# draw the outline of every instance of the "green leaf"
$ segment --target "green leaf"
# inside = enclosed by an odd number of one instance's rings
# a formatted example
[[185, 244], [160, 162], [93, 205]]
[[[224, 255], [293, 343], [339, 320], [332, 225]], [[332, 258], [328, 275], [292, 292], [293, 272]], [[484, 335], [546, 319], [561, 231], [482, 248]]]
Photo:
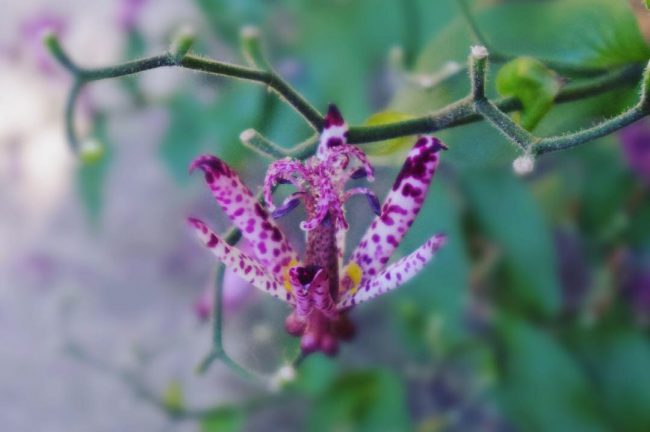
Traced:
[[[450, 184], [445, 181], [444, 177], [435, 177], [425, 203], [418, 217], [400, 245], [399, 252], [403, 255], [410, 253], [438, 231], [447, 234], [448, 241], [431, 263], [425, 267], [419, 275], [396, 292], [397, 299], [402, 300], [401, 304], [392, 300], [389, 296], [385, 296], [385, 301], [395, 305], [402, 313], [405, 325], [416, 333], [411, 332], [415, 340], [437, 342], [442, 342], [449, 347], [465, 338], [465, 310], [469, 269], [469, 264], [464, 244], [465, 240], [461, 224], [462, 218], [454, 195], [457, 191], [450, 190]], [[432, 318], [439, 324], [439, 335], [431, 334]], [[430, 340], [438, 335], [440, 340]]]
[[591, 337], [587, 345], [590, 370], [594, 371], [606, 410], [615, 423], [613, 430], [623, 430], [633, 432], [641, 432], [650, 430], [650, 377], [650, 345], [647, 339], [641, 334], [628, 331], [622, 332], [613, 332], [605, 337]]
[[644, 0], [644, 4], [647, 9], [650, 9], [650, 0]]
[[522, 57], [511, 61], [504, 65], [497, 74], [496, 83], [497, 91], [503, 96], [513, 96], [520, 100], [523, 106], [521, 113], [520, 123], [525, 129], [532, 130], [552, 107], [554, 99], [561, 89], [561, 81], [558, 75], [539, 61], [529, 57]]
[[228, 407], [215, 410], [207, 416], [201, 419], [200, 424], [201, 432], [237, 432], [242, 430], [245, 422], [245, 416], [242, 410]]
[[315, 402], [308, 419], [308, 430], [315, 432], [340, 430], [397, 432], [411, 430], [403, 385], [395, 375], [387, 371], [380, 370], [347, 373], [332, 383], [328, 390]]
[[182, 410], [184, 404], [184, 400], [182, 388], [180, 384], [177, 380], [172, 380], [168, 385], [163, 394], [162, 400], [165, 407], [169, 410], [175, 412]]
[[532, 55], [536, 57], [578, 65], [596, 67], [611, 67], [638, 62], [645, 62], [650, 55], [650, 49], [642, 37], [637, 21], [627, 1], [595, 0], [552, 0], [540, 2], [512, 2], [494, 7], [478, 15], [479, 24], [493, 47], [501, 52], [517, 55]]
[[292, 385], [297, 389], [309, 395], [317, 395], [323, 393], [331, 384], [338, 372], [338, 364], [325, 356], [316, 354], [307, 357], [298, 370], [298, 378]]
[[558, 311], [560, 304], [560, 291], [555, 264], [555, 253], [549, 228], [542, 217], [541, 212], [531, 193], [511, 171], [499, 169], [495, 170], [476, 170], [465, 175], [464, 183], [472, 210], [481, 228], [500, 249], [504, 256], [508, 286], [502, 287], [504, 300], [515, 309], [544, 316], [551, 315]]
[[520, 321], [509, 320], [501, 323], [500, 331], [503, 336], [502, 380], [499, 386], [498, 392], [505, 411], [520, 430], [541, 431], [587, 431], [591, 432], [605, 430], [601, 423], [600, 414], [595, 398], [597, 393], [573, 359], [557, 341], [544, 332]]
[[[391, 156], [387, 159], [393, 163], [399, 163], [403, 158], [398, 157], [395, 153], [400, 153], [408, 151], [412, 146], [415, 138], [407, 136], [407, 137], [396, 138], [383, 141], [376, 143], [372, 143], [364, 146], [364, 150], [368, 155], [378, 157]], [[394, 111], [384, 111], [373, 114], [366, 122], [366, 126], [375, 126], [412, 119], [415, 116]]]

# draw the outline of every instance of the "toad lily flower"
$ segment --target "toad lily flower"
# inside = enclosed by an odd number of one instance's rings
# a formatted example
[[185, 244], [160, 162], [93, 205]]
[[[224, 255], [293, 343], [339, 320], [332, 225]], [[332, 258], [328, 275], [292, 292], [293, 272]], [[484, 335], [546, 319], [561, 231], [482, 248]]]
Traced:
[[[439, 151], [446, 148], [438, 139], [428, 136], [419, 137], [397, 177], [382, 207], [372, 191], [360, 187], [344, 190], [346, 182], [365, 177], [372, 181], [373, 170], [364, 153], [357, 147], [347, 144], [347, 126], [336, 107], [331, 105], [327, 114], [316, 155], [302, 163], [288, 158], [276, 161], [268, 169], [263, 192], [271, 214], [258, 202], [233, 169], [215, 156], [201, 156], [192, 163], [190, 170], [199, 168], [204, 172], [206, 181], [219, 205], [253, 247], [254, 253], [248, 254], [228, 244], [197, 218], [188, 218], [189, 223], [203, 243], [231, 270], [256, 287], [288, 303], [293, 309], [285, 323], [288, 333], [301, 337], [301, 348], [306, 354], [319, 350], [331, 355], [337, 353], [339, 341], [349, 339], [355, 331], [346, 314], [354, 306], [397, 288], [412, 278], [429, 262], [444, 243], [445, 236], [436, 234], [412, 253], [389, 265], [388, 261], [418, 214], [439, 161]], [[365, 194], [376, 216], [346, 265], [342, 261], [347, 224], [343, 203], [356, 194]], [[308, 216], [300, 226], [306, 233], [306, 252], [301, 260], [274, 221], [299, 205], [301, 200]], [[273, 186], [280, 184], [293, 184], [297, 190], [277, 208], [271, 202]]]

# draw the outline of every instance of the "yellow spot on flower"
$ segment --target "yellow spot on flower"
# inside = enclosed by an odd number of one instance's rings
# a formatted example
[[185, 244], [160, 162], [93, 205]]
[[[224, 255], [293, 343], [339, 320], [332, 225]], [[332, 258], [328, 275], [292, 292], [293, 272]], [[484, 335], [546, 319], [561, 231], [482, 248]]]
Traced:
[[352, 284], [349, 289], [349, 293], [354, 296], [360, 284], [362, 278], [363, 272], [360, 266], [356, 262], [352, 261], [348, 265], [345, 270], [345, 274], [348, 279], [352, 282]]
[[292, 292], [292, 288], [289, 277], [289, 270], [299, 264], [297, 260], [294, 257], [290, 263], [283, 268], [283, 282], [285, 290], [290, 293]]

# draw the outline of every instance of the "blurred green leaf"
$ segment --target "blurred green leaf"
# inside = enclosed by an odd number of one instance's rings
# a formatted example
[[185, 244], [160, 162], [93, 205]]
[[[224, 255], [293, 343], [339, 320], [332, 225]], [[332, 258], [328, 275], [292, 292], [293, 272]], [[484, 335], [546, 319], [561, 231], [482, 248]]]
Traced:
[[580, 149], [580, 161], [582, 173], [580, 187], [580, 212], [578, 216], [584, 230], [597, 240], [607, 240], [610, 229], [615, 221], [622, 213], [631, 190], [632, 180], [623, 164], [618, 147], [618, 143], [613, 137], [609, 137], [592, 144], [590, 148]]
[[497, 390], [505, 410], [514, 422], [521, 430], [539, 431], [554, 431], [591, 432], [607, 430], [601, 424], [600, 413], [596, 401], [597, 393], [573, 359], [570, 354], [548, 334], [521, 321], [505, 320], [500, 324], [500, 332], [503, 338], [502, 380]]
[[307, 357], [298, 370], [298, 378], [292, 385], [297, 389], [309, 395], [316, 395], [320, 394], [328, 388], [339, 370], [338, 364], [325, 356], [316, 354]]
[[239, 83], [230, 88], [211, 101], [204, 102], [186, 92], [177, 94], [171, 101], [169, 107], [171, 119], [165, 135], [160, 146], [160, 156], [176, 180], [180, 183], [188, 182], [187, 168], [192, 160], [202, 152], [217, 154], [223, 159], [235, 165], [244, 157], [250, 154], [241, 144], [238, 137], [242, 131], [254, 125], [256, 116], [263, 115], [259, 110], [263, 92], [259, 87]]
[[174, 97], [169, 104], [170, 122], [160, 147], [161, 156], [163, 160], [175, 179], [180, 182], [188, 181], [187, 168], [192, 160], [199, 154], [206, 138], [205, 134], [204, 117], [206, 109], [199, 101], [189, 95], [183, 93]]
[[242, 430], [245, 422], [245, 417], [242, 410], [234, 408], [222, 408], [214, 412], [200, 420], [201, 432], [237, 432]]
[[611, 67], [638, 62], [645, 62], [650, 55], [650, 49], [644, 40], [635, 17], [627, 1], [595, 0], [553, 0], [540, 2], [511, 2], [488, 9], [478, 15], [479, 24], [493, 47], [501, 52], [517, 55], [533, 55], [549, 60], [559, 61], [575, 65], [598, 67]]
[[[414, 139], [411, 135], [406, 137], [396, 138], [376, 143], [371, 143], [363, 147], [364, 151], [371, 156], [391, 156], [390, 160], [394, 163], [399, 162], [402, 158], [396, 157], [395, 153], [407, 151], [413, 146]], [[366, 122], [366, 126], [373, 126], [380, 125], [407, 120], [413, 118], [413, 116], [395, 111], [383, 111], [373, 114]]]
[[503, 96], [513, 96], [520, 100], [523, 106], [520, 118], [521, 126], [528, 130], [532, 130], [552, 107], [554, 99], [562, 87], [559, 76], [539, 61], [529, 57], [521, 57], [507, 63], [498, 72], [496, 82], [497, 91]]
[[165, 407], [169, 410], [175, 412], [179, 411], [183, 408], [184, 404], [184, 400], [182, 388], [180, 384], [177, 380], [172, 380], [168, 385], [163, 394], [162, 400]]
[[604, 338], [598, 337], [591, 337], [588, 343], [589, 366], [595, 373], [599, 387], [599, 392], [603, 399], [607, 413], [613, 420], [615, 424], [615, 430], [621, 430], [633, 432], [642, 432], [650, 430], [650, 367], [650, 343], [642, 334], [626, 331], [621, 332], [613, 332]]
[[647, 9], [650, 9], [650, 0], [643, 0], [644, 4]]
[[414, 339], [423, 342], [431, 342], [430, 325], [434, 313], [440, 325], [440, 339], [432, 342], [454, 345], [465, 337], [464, 318], [468, 282], [469, 266], [464, 244], [465, 239], [461, 227], [461, 216], [453, 192], [443, 177], [437, 177], [433, 182], [426, 201], [418, 217], [400, 245], [399, 251], [403, 254], [408, 254], [417, 248], [427, 239], [439, 232], [445, 233], [449, 240], [431, 263], [425, 267], [416, 278], [397, 291], [398, 298], [407, 302], [393, 303], [406, 314], [401, 314], [407, 326], [421, 334], [413, 334]]
[[395, 375], [387, 371], [380, 370], [347, 373], [332, 383], [328, 390], [314, 403], [308, 421], [308, 430], [315, 432], [327, 432], [339, 430], [399, 432], [411, 430], [403, 385]]
[[557, 313], [560, 305], [560, 291], [556, 270], [554, 249], [550, 232], [531, 193], [512, 172], [504, 170], [476, 170], [465, 175], [463, 180], [471, 207], [485, 233], [500, 247], [504, 255], [508, 279], [508, 287], [502, 287], [504, 298], [516, 308], [524, 312], [547, 316]]

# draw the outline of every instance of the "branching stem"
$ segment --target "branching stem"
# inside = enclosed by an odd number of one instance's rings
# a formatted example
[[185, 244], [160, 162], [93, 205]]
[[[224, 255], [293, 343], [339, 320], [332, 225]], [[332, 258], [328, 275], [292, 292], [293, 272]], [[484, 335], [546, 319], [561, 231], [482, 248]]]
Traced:
[[[67, 103], [66, 116], [66, 129], [70, 144], [76, 151], [79, 141], [74, 131], [74, 109], [79, 93], [88, 82], [130, 75], [157, 68], [174, 66], [217, 75], [232, 77], [264, 84], [274, 91], [289, 105], [295, 109], [316, 132], [322, 130], [323, 116], [296, 90], [271, 69], [261, 69], [215, 61], [191, 54], [170, 52], [103, 68], [88, 69], [77, 66], [64, 51], [53, 35], [46, 37], [46, 44], [52, 54], [75, 78]], [[496, 127], [494, 107], [504, 113], [522, 109], [521, 103], [515, 98], [503, 98], [492, 102], [480, 104], [481, 112], [477, 110], [472, 98], [468, 97], [455, 102], [430, 114], [407, 120], [379, 125], [350, 127], [349, 142], [360, 144], [425, 133], [432, 133], [445, 129], [478, 121], [485, 117]], [[635, 64], [617, 70], [604, 72], [582, 81], [565, 86], [556, 97], [556, 103], [565, 103], [598, 95], [621, 87], [635, 85], [641, 77], [642, 67]], [[542, 140], [539, 149], [540, 154], [545, 152], [576, 145], [602, 135], [598, 133], [587, 133], [582, 132], [561, 138], [560, 145], [549, 139]], [[607, 125], [603, 130], [613, 131], [618, 126], [622, 127], [639, 118], [640, 113], [634, 111], [622, 114], [622, 122]], [[309, 145], [287, 151], [290, 156], [307, 157], [315, 148], [315, 141], [310, 141]], [[254, 63], [260, 65], [258, 51], [251, 51], [255, 56]]]

